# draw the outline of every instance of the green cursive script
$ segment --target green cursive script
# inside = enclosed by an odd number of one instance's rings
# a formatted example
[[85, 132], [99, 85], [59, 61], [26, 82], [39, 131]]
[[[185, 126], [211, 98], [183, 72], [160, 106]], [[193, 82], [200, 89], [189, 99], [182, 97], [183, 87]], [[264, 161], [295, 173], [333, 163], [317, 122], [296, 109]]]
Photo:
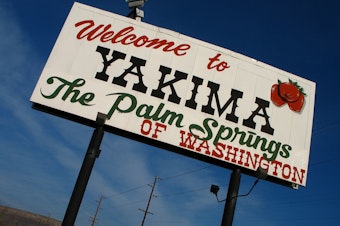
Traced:
[[41, 95], [46, 98], [49, 99], [53, 99], [57, 97], [61, 92], [63, 89], [64, 91], [61, 99], [64, 101], [68, 99], [70, 96], [70, 102], [73, 103], [78, 102], [82, 105], [86, 106], [90, 106], [94, 104], [88, 104], [94, 99], [95, 95], [96, 94], [88, 92], [83, 94], [80, 94], [80, 90], [75, 88], [84, 86], [86, 82], [85, 80], [80, 78], [76, 79], [72, 82], [66, 80], [62, 78], [55, 76], [51, 77], [47, 79], [47, 84], [52, 85], [56, 79], [57, 80], [61, 82], [61, 83], [54, 91], [53, 93], [48, 95], [43, 93], [40, 89], [40, 91]]

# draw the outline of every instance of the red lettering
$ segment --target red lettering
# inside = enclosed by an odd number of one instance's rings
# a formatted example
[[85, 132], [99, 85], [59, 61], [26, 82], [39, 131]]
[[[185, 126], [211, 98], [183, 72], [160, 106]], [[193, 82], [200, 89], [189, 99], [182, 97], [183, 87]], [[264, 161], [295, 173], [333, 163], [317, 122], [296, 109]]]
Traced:
[[197, 140], [197, 137], [194, 137], [191, 133], [187, 133], [187, 135], [186, 140], [184, 137], [185, 133], [186, 132], [182, 130], [180, 131], [181, 135], [181, 142], [179, 144], [180, 146], [185, 147], [190, 149], [194, 149], [194, 146]]
[[100, 40], [101, 42], [105, 42], [110, 41], [112, 37], [114, 34], [114, 32], [112, 31], [108, 31], [110, 32], [107, 32], [101, 36]]
[[291, 169], [290, 165], [286, 164], [284, 164], [282, 168], [282, 177], [286, 179], [289, 179], [291, 174]]
[[226, 145], [222, 143], [218, 142], [216, 145], [216, 150], [213, 150], [212, 152], [212, 156], [219, 158], [222, 158], [223, 156], [223, 150], [225, 150]]
[[257, 154], [252, 155], [252, 153], [248, 152], [247, 153], [246, 163], [245, 161], [244, 166], [248, 167], [250, 166], [249, 162], [252, 164], [251, 167], [254, 169], [256, 169], [257, 162], [259, 157], [259, 155]]
[[[156, 122], [156, 128], [153, 135], [152, 134], [152, 138], [156, 138], [157, 140], [158, 136], [158, 133], [166, 130], [167, 126], [164, 124], [163, 124]], [[162, 130], [159, 129], [162, 128]]]
[[[75, 27], [82, 27], [80, 31], [76, 35], [77, 39], [81, 39], [85, 38], [89, 41], [93, 40], [98, 39], [102, 42], [106, 42], [111, 41], [112, 44], [120, 43], [124, 45], [133, 45], [136, 47], [143, 47], [156, 49], [160, 49], [164, 52], [173, 52], [175, 55], [180, 56], [186, 55], [187, 51], [192, 47], [188, 44], [182, 44], [176, 45], [176, 43], [165, 39], [161, 40], [157, 38], [151, 39], [145, 35], [138, 36], [132, 32], [134, 31], [134, 27], [131, 26], [123, 28], [116, 33], [114, 31], [110, 30], [112, 26], [111, 24], [104, 25], [104, 24], [95, 25], [95, 22], [92, 20], [85, 20], [79, 22], [75, 24]], [[224, 69], [225, 65], [222, 61], [217, 69]]]
[[188, 132], [180, 130], [181, 138], [180, 146], [203, 154], [241, 166], [255, 171], [260, 167], [264, 169], [269, 175], [301, 184], [303, 184], [305, 177], [306, 170], [298, 168], [289, 164], [274, 160], [275, 161], [269, 161], [264, 157], [246, 150], [219, 142], [216, 144], [214, 150], [210, 145], [209, 140], [200, 140], [197, 143], [198, 137]]
[[[118, 43], [120, 42], [125, 45], [129, 45], [130, 44], [134, 42], [128, 43], [126, 41], [127, 39], [132, 37], [131, 35], [125, 36], [134, 30], [134, 28], [130, 26], [131, 27], [127, 27], [119, 31], [112, 40], [112, 44]], [[120, 38], [123, 37], [121, 40], [116, 40], [119, 38]], [[135, 37], [137, 36], [135, 35], [134, 35]]]
[[175, 48], [174, 51], [177, 56], [182, 56], [186, 54], [186, 51], [190, 49], [192, 47], [188, 44], [181, 44]]
[[268, 172], [269, 167], [269, 163], [268, 160], [267, 160], [263, 157], [260, 158], [259, 167], [260, 167], [264, 169]]
[[196, 148], [196, 151], [201, 152], [202, 147], [203, 148], [206, 149], [205, 154], [210, 155], [209, 144], [208, 145], [208, 140], [203, 140], [199, 146], [199, 147]]
[[282, 163], [275, 160], [275, 161], [272, 162], [272, 165], [274, 165], [274, 168], [273, 175], [276, 176], [278, 175], [277, 170], [278, 164], [281, 168], [282, 167]]
[[[229, 155], [232, 155], [233, 156], [231, 160], [231, 162], [236, 163], [237, 151], [238, 153], [239, 149], [235, 147], [233, 147], [229, 145], [228, 144], [227, 149], [228, 149], [227, 154], [225, 158], [226, 161], [230, 161]], [[234, 150], [234, 152], [231, 151]]]
[[239, 165], [243, 165], [243, 155], [245, 152], [246, 151], [242, 149], [241, 148], [239, 152], [241, 153], [241, 154], [239, 158], [239, 161], [237, 162]]
[[299, 176], [298, 172], [299, 174], [297, 167], [293, 167], [293, 172], [294, 170], [292, 181], [296, 182], [297, 180], [296, 178], [298, 177], [300, 183], [303, 183], [304, 175], [306, 171], [303, 169], [300, 170], [300, 174], [301, 173]]
[[142, 36], [138, 38], [134, 41], [134, 45], [137, 47], [140, 47], [146, 44], [148, 40], [148, 37], [143, 35], [144, 36]]
[[[148, 135], [150, 132], [152, 128], [152, 124], [151, 120], [144, 120], [141, 126], [141, 128], [140, 132], [144, 135]], [[145, 129], [145, 124], [148, 128]]]
[[[152, 129], [153, 131], [153, 124], [151, 120], [146, 119], [142, 121], [144, 122], [142, 123], [140, 132], [144, 135], [149, 135], [151, 131]], [[157, 122], [155, 123], [156, 127], [154, 130], [154, 133], [150, 136], [153, 138], [157, 139], [160, 132], [166, 131], [167, 125], [160, 123]]]
[[[82, 21], [75, 24], [76, 27], [80, 26], [84, 24], [88, 24], [86, 27], [81, 30], [80, 31], [77, 35], [77, 39], [81, 39], [85, 37], [87, 37], [87, 40], [90, 41], [91, 41], [97, 38], [101, 35], [111, 27], [111, 25], [108, 25], [104, 28], [105, 29], [97, 34], [95, 33], [97, 32], [105, 25], [101, 24], [93, 29], [93, 30], [88, 31], [88, 29], [92, 28], [94, 26], [94, 22], [91, 20], [84, 20], [86, 21]], [[86, 33], [84, 32], [89, 31]]]
[[230, 68], [230, 67], [227, 62], [224, 61], [220, 62], [218, 61], [220, 61], [219, 57], [222, 55], [220, 53], [215, 56], [216, 57], [209, 58], [209, 62], [207, 66], [208, 70], [209, 69], [217, 68], [215, 69], [220, 72], [228, 68]]

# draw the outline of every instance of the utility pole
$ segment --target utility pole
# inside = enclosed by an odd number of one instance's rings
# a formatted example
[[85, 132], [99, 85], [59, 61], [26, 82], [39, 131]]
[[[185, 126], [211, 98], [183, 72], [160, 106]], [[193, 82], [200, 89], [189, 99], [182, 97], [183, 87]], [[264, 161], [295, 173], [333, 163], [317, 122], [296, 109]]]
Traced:
[[96, 211], [94, 217], [92, 218], [92, 222], [91, 226], [94, 226], [96, 222], [97, 215], [100, 208], [101, 203], [103, 198], [103, 196], [101, 195], [99, 200], [98, 203]]
[[156, 176], [153, 183], [152, 188], [148, 201], [146, 208], [146, 210], [138, 209], [144, 212], [143, 220], [142, 221], [141, 226], [144, 226], [144, 224], [146, 217], [147, 214], [154, 214], [148, 211], [151, 201], [151, 200], [153, 196], [154, 189], [156, 185], [156, 183], [158, 179], [158, 177]]

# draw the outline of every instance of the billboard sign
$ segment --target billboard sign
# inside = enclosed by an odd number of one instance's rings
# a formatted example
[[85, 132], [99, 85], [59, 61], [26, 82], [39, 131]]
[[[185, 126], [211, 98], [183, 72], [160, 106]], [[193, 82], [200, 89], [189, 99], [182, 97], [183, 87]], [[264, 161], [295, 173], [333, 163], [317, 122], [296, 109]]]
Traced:
[[314, 107], [315, 83], [240, 54], [178, 33], [78, 3], [74, 4], [30, 98], [33, 103], [87, 120], [95, 121], [98, 112], [106, 114], [108, 118], [105, 125], [110, 128], [114, 128], [140, 138], [146, 142], [157, 143], [181, 153], [215, 162], [228, 168], [239, 167], [249, 172], [254, 172], [259, 167], [266, 169], [270, 177], [293, 184], [306, 186], [307, 173]]

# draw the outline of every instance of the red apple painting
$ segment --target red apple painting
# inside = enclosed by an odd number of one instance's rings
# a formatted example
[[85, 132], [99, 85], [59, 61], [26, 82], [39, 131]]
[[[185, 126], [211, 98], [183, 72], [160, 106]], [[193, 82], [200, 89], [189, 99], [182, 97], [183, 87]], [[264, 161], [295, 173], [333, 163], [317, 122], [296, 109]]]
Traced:
[[274, 84], [271, 89], [271, 100], [275, 105], [279, 107], [287, 103], [290, 109], [295, 112], [301, 112], [302, 109], [304, 105], [305, 99], [306, 94], [304, 93], [303, 88], [299, 86], [297, 82], [293, 82], [292, 80], [289, 80], [289, 82], [282, 82], [278, 79], [278, 84]]

